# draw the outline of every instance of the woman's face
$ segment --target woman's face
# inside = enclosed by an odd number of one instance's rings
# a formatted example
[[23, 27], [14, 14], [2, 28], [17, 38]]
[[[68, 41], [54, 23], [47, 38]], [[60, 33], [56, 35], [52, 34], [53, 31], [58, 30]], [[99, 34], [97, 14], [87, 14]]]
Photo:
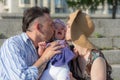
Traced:
[[66, 37], [65, 35], [66, 40], [71, 40], [71, 32], [70, 28], [71, 28], [70, 24], [70, 20], [68, 20], [67, 23], [66, 28], [67, 26], [66, 33]]

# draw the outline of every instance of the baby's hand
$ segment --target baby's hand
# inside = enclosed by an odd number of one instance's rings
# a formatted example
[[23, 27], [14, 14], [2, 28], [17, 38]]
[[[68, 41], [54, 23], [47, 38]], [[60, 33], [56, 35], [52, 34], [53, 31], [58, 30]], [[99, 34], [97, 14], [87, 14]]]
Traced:
[[46, 47], [46, 42], [39, 42], [38, 45], [38, 54], [40, 57], [43, 53]]

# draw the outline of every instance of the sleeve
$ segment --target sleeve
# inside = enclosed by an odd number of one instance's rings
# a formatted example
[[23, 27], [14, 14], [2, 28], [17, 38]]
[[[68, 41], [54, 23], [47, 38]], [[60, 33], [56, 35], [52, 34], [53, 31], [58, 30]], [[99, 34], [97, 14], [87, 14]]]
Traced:
[[5, 44], [2, 51], [2, 55], [3, 59], [2, 57], [3, 65], [3, 66], [5, 70], [5, 73], [8, 75], [6, 75], [9, 79], [10, 80], [37, 80], [38, 76], [38, 68], [34, 66], [28, 66], [25, 61], [25, 58], [21, 56], [22, 52], [24, 52], [20, 46], [20, 45], [17, 44], [13, 42], [8, 43], [10, 42], [8, 42], [6, 45]]
[[56, 55], [50, 60], [51, 64], [55, 66], [59, 66], [64, 65], [69, 63], [67, 62], [70, 62], [75, 56], [75, 54], [67, 47], [63, 48], [61, 51], [63, 52], [61, 53]]

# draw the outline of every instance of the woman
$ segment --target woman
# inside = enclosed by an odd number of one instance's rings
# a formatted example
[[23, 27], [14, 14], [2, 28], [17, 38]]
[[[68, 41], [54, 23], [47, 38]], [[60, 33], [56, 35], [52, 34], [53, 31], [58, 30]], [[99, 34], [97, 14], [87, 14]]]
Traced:
[[97, 49], [87, 38], [91, 35], [94, 30], [94, 25], [92, 21], [89, 16], [84, 13], [83, 14], [80, 10], [76, 10], [78, 11], [72, 13], [72, 14], [69, 15], [69, 19], [67, 23], [67, 27], [66, 38], [67, 40], [72, 41], [75, 48], [74, 53], [75, 51], [78, 56], [75, 59], [70, 62], [70, 69], [74, 78], [76, 78], [78, 80], [112, 80], [111, 75], [110, 77], [112, 69], [110, 65], [107, 62], [107, 61], [104, 56], [102, 52]]

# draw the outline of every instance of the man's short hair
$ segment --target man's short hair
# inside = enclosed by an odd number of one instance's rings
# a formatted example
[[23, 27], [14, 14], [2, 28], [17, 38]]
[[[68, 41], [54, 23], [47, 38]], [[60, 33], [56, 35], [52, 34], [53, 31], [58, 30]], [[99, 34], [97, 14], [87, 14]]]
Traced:
[[42, 11], [45, 13], [50, 14], [50, 10], [46, 7], [42, 7]]
[[49, 14], [49, 9], [45, 7], [42, 8], [38, 7], [32, 7], [27, 9], [26, 9], [23, 14], [22, 27], [23, 32], [29, 31], [28, 30], [29, 26], [31, 22], [32, 22], [37, 18], [45, 15], [43, 14], [45, 13]]

